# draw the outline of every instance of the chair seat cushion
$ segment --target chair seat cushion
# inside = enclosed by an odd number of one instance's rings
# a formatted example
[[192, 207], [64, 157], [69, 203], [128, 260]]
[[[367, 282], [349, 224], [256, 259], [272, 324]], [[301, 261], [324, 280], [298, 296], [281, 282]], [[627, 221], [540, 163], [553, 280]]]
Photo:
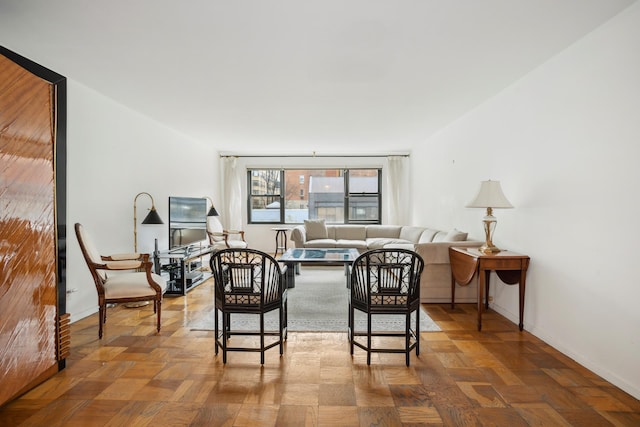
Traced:
[[[134, 298], [147, 296], [152, 297], [156, 295], [156, 291], [148, 284], [147, 278], [145, 272], [133, 272], [135, 273], [110, 274], [104, 286], [106, 299], [119, 298]], [[151, 275], [154, 281], [160, 285], [163, 293], [166, 289], [166, 280], [153, 272]]]
[[228, 243], [230, 248], [247, 248], [248, 245], [247, 242], [240, 240], [229, 240], [227, 241]]

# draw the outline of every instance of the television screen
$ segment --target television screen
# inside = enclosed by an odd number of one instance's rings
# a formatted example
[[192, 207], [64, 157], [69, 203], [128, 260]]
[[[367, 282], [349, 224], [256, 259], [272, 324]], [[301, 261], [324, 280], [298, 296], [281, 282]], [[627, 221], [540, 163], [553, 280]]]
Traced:
[[209, 240], [206, 232], [207, 216], [207, 200], [204, 198], [182, 197], [169, 197], [169, 248], [171, 249], [196, 243]]

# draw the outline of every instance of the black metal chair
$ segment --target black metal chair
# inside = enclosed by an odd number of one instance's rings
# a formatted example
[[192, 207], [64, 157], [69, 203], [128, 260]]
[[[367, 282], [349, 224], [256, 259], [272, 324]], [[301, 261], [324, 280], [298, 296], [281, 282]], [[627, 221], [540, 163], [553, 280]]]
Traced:
[[[380, 249], [364, 252], [352, 263], [350, 282], [349, 315], [349, 339], [352, 356], [355, 345], [367, 351], [367, 365], [371, 363], [371, 353], [406, 353], [406, 365], [410, 366], [410, 352], [414, 349], [419, 356], [420, 296], [420, 278], [425, 262], [416, 252], [402, 249]], [[405, 331], [373, 331], [372, 326], [372, 315], [405, 315]], [[372, 337], [405, 337], [404, 348], [372, 347]], [[367, 317], [367, 332], [355, 331], [354, 325], [355, 309], [365, 313]], [[356, 340], [357, 336], [367, 336], [366, 345]], [[415, 311], [415, 326], [411, 328], [411, 316]]]
[[[287, 267], [282, 267], [273, 257], [257, 249], [225, 249], [214, 253], [209, 260], [215, 283], [215, 354], [222, 346], [223, 356], [223, 363], [227, 363], [227, 351], [248, 351], [261, 353], [261, 364], [264, 364], [264, 352], [279, 344], [281, 356], [283, 352], [283, 343], [287, 336], [287, 301], [285, 272]], [[249, 331], [232, 328], [232, 314], [259, 314], [259, 331]], [[239, 347], [229, 346], [228, 342], [233, 335], [259, 336], [260, 342], [259, 347]], [[274, 310], [279, 310], [278, 330], [265, 330], [265, 314]], [[278, 336], [275, 341], [265, 344], [265, 336]], [[219, 316], [222, 320], [222, 331], [219, 330]]]

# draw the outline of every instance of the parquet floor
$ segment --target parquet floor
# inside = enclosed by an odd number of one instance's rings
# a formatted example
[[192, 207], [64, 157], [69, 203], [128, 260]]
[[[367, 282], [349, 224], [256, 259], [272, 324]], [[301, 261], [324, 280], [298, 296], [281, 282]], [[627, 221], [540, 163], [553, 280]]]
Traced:
[[410, 368], [405, 367], [403, 354], [373, 355], [371, 367], [366, 366], [366, 354], [358, 349], [352, 359], [345, 333], [290, 333], [282, 359], [275, 348], [266, 353], [266, 364], [261, 368], [258, 353], [230, 353], [226, 367], [213, 352], [213, 332], [190, 330], [187, 323], [212, 307], [212, 286], [207, 282], [184, 297], [167, 297], [163, 305], [163, 325], [161, 335], [155, 335], [152, 308], [132, 309], [117, 307], [109, 310], [104, 340], [97, 340], [97, 314], [72, 324], [72, 349], [66, 370], [0, 409], [0, 426], [406, 426], [422, 425], [475, 426], [640, 426], [640, 402], [566, 357], [491, 310], [483, 318], [483, 333], [475, 331], [475, 305], [459, 304], [453, 312], [447, 305], [426, 305], [426, 310], [444, 331], [423, 333], [420, 357], [412, 356]]

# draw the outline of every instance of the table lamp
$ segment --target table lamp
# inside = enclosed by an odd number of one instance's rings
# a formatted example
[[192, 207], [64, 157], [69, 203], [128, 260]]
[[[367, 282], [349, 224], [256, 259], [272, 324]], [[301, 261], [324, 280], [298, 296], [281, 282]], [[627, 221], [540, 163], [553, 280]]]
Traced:
[[474, 208], [486, 208], [486, 215], [483, 220], [485, 235], [485, 243], [478, 249], [485, 254], [497, 253], [502, 251], [492, 243], [493, 234], [497, 223], [496, 219], [492, 214], [493, 208], [514, 208], [506, 198], [501, 188], [499, 181], [489, 181], [482, 181], [477, 195], [474, 200], [467, 205], [467, 207]]

